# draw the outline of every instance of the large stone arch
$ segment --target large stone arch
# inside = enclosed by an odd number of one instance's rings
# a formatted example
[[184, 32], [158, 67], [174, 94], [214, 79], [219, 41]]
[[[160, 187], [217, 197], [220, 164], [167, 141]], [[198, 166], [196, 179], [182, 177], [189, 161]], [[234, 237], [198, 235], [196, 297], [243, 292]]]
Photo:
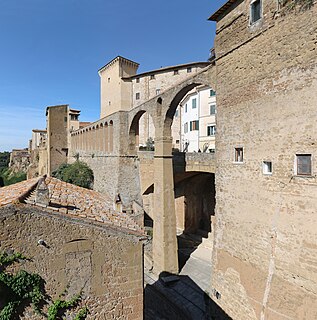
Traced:
[[172, 135], [171, 128], [177, 107], [181, 101], [190, 90], [200, 85], [206, 85], [215, 89], [215, 82], [211, 82], [212, 73], [208, 67], [203, 71], [162, 93], [155, 101], [156, 105], [151, 111], [155, 118], [155, 142], [154, 171], [154, 208], [153, 213], [154, 217], [153, 234], [153, 252], [154, 272], [168, 271], [174, 273], [178, 272], [177, 240], [176, 229], [176, 220], [174, 196], [174, 185], [172, 155]]
[[163, 132], [164, 136], [166, 136], [171, 135], [171, 134], [170, 130], [172, 125], [173, 119], [175, 115], [176, 110], [182, 100], [186, 95], [186, 94], [194, 88], [202, 84], [200, 83], [191, 83], [180, 89], [173, 98], [168, 107], [165, 115]]
[[138, 150], [139, 142], [140, 122], [141, 119], [147, 114], [149, 114], [149, 119], [150, 117], [153, 121], [152, 115], [145, 110], [141, 109], [136, 112], [131, 121], [129, 127], [129, 147], [128, 154], [131, 155], [136, 155]]

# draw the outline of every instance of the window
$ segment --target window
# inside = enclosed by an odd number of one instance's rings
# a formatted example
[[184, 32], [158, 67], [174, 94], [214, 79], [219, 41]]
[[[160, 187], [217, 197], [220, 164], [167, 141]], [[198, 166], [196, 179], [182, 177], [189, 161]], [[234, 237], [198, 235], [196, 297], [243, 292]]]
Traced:
[[199, 120], [194, 120], [196, 121], [190, 121], [190, 131], [199, 130]]
[[187, 73], [191, 73], [192, 71], [192, 67], [188, 67], [187, 69]]
[[160, 93], [160, 89], [156, 89], [156, 95], [159, 95]]
[[212, 97], [216, 95], [216, 92], [214, 90], [210, 90], [210, 97]]
[[214, 115], [216, 112], [216, 106], [217, 105], [213, 104], [211, 105], [210, 106], [210, 115]]
[[197, 99], [195, 98], [193, 99], [192, 100], [192, 107], [193, 109], [196, 108], [197, 104]]
[[136, 100], [139, 100], [140, 98], [140, 93], [136, 93]]
[[178, 70], [174, 70], [174, 75], [178, 75], [179, 73], [179, 71]]
[[111, 105], [111, 101], [108, 102], [109, 106]]
[[178, 117], [178, 108], [175, 112], [175, 117]]
[[261, 19], [262, 15], [261, 10], [262, 12], [262, 9], [261, 0], [254, 0], [251, 4], [251, 6], [250, 11], [251, 11], [250, 15], [251, 15], [250, 19], [250, 23], [252, 24], [256, 22]]
[[185, 104], [185, 113], [187, 113], [187, 104]]
[[110, 76], [108, 79], [108, 83], [110, 83]]
[[234, 161], [240, 163], [244, 162], [243, 161], [243, 148], [241, 147], [237, 147], [239, 148], [235, 148], [235, 156]]
[[268, 174], [272, 174], [272, 162], [270, 161], [263, 161], [262, 166], [262, 167], [263, 174], [270, 175]]
[[187, 121], [184, 125], [184, 133], [187, 133], [188, 131], [188, 125]]
[[136, 83], [140, 83], [140, 78], [136, 78]]
[[153, 74], [151, 75], [150, 76], [150, 80], [151, 80], [155, 79], [155, 75]]
[[214, 136], [216, 132], [216, 126], [214, 125], [208, 125], [207, 128], [207, 136]]
[[176, 142], [176, 144], [179, 144], [180, 140], [177, 139]]
[[296, 157], [296, 174], [298, 175], [311, 176], [312, 174], [312, 168], [311, 161], [312, 157], [311, 154], [297, 154]]

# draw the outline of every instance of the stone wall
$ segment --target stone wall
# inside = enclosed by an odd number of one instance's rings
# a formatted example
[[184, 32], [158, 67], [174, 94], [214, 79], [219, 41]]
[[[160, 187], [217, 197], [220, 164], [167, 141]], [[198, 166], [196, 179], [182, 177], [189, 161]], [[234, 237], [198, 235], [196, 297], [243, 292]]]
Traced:
[[[127, 113], [121, 111], [104, 118], [93, 123], [83, 129], [79, 130], [71, 135], [71, 148], [68, 160], [69, 163], [75, 161], [75, 158], [88, 164], [94, 173], [94, 190], [108, 194], [113, 200], [119, 192], [124, 207], [128, 208], [132, 207], [134, 201], [142, 206], [142, 201], [140, 193], [140, 189], [139, 166], [136, 157], [128, 155], [129, 143], [128, 134]], [[110, 136], [109, 131], [105, 131], [106, 125], [112, 123], [112, 129]], [[106, 145], [111, 145], [111, 148], [105, 148], [105, 141], [110, 142]]]
[[[82, 291], [83, 295], [83, 304], [87, 306], [90, 313], [87, 319], [129, 319], [134, 320], [143, 318], [143, 277], [142, 244], [137, 237], [125, 233], [117, 229], [112, 229], [101, 224], [97, 225], [80, 220], [59, 215], [49, 214], [36, 208], [29, 208], [24, 205], [4, 207], [0, 209], [0, 251], [12, 249], [32, 258], [32, 260], [23, 262], [19, 265], [25, 270], [40, 274], [45, 280], [48, 294], [55, 299], [67, 289], [69, 299]], [[23, 318], [28, 319], [39, 318], [29, 313]], [[46, 247], [37, 244], [40, 239], [44, 239]]]
[[[316, 123], [317, 61], [316, 56], [317, 6], [303, 12], [295, 11], [278, 13], [276, 2], [272, 0], [264, 2], [262, 21], [253, 26], [249, 26], [249, 1], [237, 1], [237, 6], [218, 22], [216, 41], [217, 71], [217, 133], [216, 216], [217, 222], [213, 263], [212, 285], [219, 304], [233, 319], [282, 319], [317, 319], [317, 288], [316, 197], [316, 153]], [[312, 176], [297, 176], [294, 170], [296, 154], [312, 154]], [[271, 175], [263, 174], [262, 161], [272, 161], [273, 171]], [[243, 162], [235, 162], [235, 150], [238, 146], [243, 148]]]

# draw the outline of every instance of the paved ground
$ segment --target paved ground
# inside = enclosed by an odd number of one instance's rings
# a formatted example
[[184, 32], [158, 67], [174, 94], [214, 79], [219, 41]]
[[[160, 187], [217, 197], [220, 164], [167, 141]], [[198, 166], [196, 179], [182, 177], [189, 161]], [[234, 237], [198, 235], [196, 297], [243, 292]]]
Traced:
[[209, 239], [205, 239], [196, 235], [178, 236], [179, 256], [179, 262], [182, 267], [180, 275], [162, 274], [158, 277], [151, 273], [150, 269], [151, 251], [151, 242], [145, 246], [146, 255], [144, 280], [145, 284], [145, 320], [204, 320], [208, 319], [213, 320], [226, 320], [230, 319], [215, 303], [206, 292], [210, 293], [211, 257], [212, 247]]
[[179, 249], [179, 255], [183, 255], [186, 259], [185, 263], [180, 272], [180, 275], [187, 275], [205, 292], [211, 293], [211, 273], [212, 267], [211, 263], [212, 253], [212, 244], [210, 239], [195, 236], [187, 235], [186, 238], [191, 238], [195, 246], [195, 250], [194, 251], [186, 249]]

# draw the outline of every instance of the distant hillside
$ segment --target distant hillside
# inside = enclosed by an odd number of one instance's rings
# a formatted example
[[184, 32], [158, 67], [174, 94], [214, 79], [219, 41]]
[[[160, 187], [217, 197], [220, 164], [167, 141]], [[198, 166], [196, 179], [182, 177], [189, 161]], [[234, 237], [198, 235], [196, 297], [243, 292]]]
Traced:
[[10, 153], [8, 152], [0, 152], [0, 187], [16, 183], [22, 181], [26, 179], [26, 174], [23, 172], [19, 172], [15, 173], [11, 172], [11, 171], [8, 166], [9, 166], [10, 158]]
[[4, 168], [8, 168], [9, 163], [10, 159], [10, 153], [8, 152], [0, 152], [0, 170], [2, 170]]

